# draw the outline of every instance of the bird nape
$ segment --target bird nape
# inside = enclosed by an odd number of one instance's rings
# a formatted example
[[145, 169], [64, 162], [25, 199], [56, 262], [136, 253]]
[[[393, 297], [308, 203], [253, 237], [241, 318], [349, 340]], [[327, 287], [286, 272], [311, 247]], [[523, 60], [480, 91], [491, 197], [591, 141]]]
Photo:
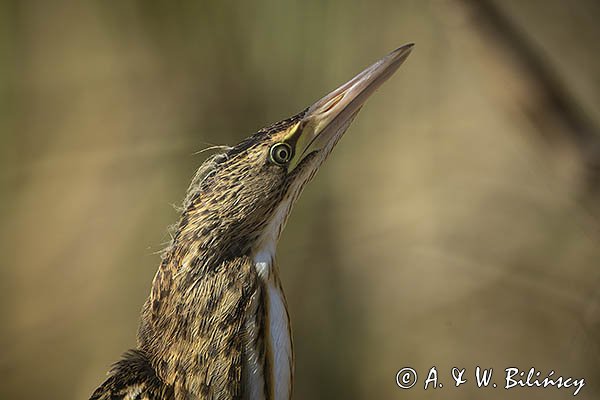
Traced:
[[291, 334], [286, 302], [274, 257], [277, 242], [295, 201], [308, 181], [313, 177], [370, 95], [393, 74], [408, 56], [414, 45], [408, 44], [393, 51], [297, 115], [261, 130], [224, 153], [210, 158], [199, 170], [190, 187], [179, 223], [154, 279], [150, 295], [143, 306], [136, 349], [128, 351], [111, 369], [108, 377], [92, 395], [90, 400], [239, 399], [290, 399], [292, 392], [294, 358]]

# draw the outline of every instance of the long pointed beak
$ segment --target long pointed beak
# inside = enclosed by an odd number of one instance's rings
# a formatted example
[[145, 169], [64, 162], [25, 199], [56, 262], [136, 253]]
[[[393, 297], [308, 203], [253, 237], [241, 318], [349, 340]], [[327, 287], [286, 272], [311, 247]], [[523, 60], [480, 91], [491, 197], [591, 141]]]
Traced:
[[295, 135], [295, 154], [289, 165], [288, 170], [292, 170], [309, 154], [315, 151], [324, 150], [328, 153], [342, 135], [366, 101], [399, 67], [403, 63], [410, 53], [415, 44], [407, 44], [393, 51], [364, 70], [353, 78], [330, 93], [312, 105], [303, 118]]

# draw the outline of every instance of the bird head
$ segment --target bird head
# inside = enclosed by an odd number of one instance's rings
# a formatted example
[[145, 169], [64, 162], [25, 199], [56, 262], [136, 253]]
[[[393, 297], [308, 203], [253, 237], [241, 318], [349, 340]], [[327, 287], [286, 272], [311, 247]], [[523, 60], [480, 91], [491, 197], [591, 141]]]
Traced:
[[318, 170], [371, 94], [394, 73], [408, 56], [414, 45], [410, 44], [399, 48], [379, 60], [345, 83], [298, 114], [261, 130], [224, 153], [212, 158], [201, 168], [189, 191], [178, 235], [193, 235], [201, 251], [210, 252], [221, 260], [241, 254], [255, 255], [262, 252], [272, 257], [278, 239], [293, 205], [305, 186]]

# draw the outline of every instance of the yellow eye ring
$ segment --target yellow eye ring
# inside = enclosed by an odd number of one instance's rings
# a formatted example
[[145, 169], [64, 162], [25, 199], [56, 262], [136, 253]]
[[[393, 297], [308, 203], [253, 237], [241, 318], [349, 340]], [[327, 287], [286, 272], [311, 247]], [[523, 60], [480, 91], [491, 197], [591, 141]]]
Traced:
[[276, 144], [272, 146], [269, 153], [270, 157], [270, 160], [274, 163], [278, 165], [284, 165], [288, 163], [291, 159], [293, 154], [291, 146], [289, 144], [281, 142]]

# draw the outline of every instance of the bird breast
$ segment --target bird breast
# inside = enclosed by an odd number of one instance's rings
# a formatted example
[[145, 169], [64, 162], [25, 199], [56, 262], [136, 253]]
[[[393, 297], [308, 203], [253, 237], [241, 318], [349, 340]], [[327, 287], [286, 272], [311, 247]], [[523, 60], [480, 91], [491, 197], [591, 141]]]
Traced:
[[287, 400], [291, 398], [293, 373], [293, 352], [289, 318], [286, 301], [274, 262], [272, 253], [268, 251], [259, 251], [255, 257], [255, 267], [260, 278], [262, 286], [260, 303], [252, 304], [252, 307], [263, 307], [264, 320], [257, 322], [253, 319], [247, 322], [247, 330], [250, 338], [249, 342], [261, 342], [254, 339], [252, 335], [258, 335], [258, 325], [262, 323], [264, 358], [263, 362], [260, 362], [262, 357], [251, 349], [257, 348], [252, 345], [250, 351], [246, 352], [246, 368], [248, 372], [245, 376], [248, 398], [255, 399]]

